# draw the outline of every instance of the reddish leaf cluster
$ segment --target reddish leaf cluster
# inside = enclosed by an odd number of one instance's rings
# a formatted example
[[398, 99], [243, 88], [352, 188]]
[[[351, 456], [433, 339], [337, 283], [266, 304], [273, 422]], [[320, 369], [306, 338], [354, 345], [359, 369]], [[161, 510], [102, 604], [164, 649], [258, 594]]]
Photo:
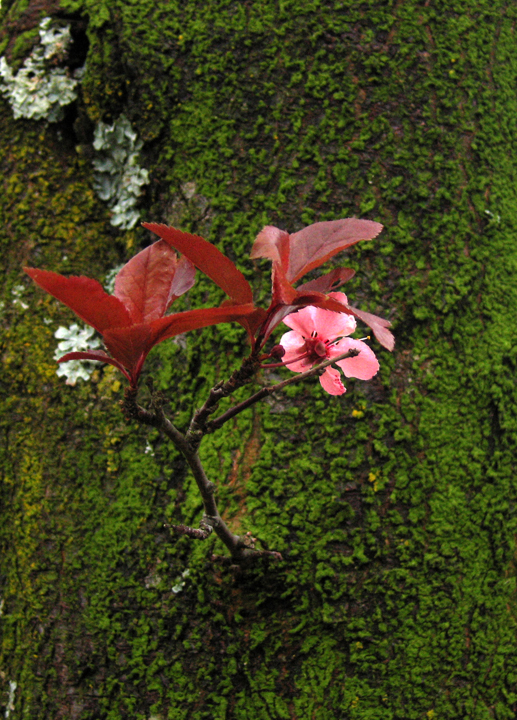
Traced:
[[390, 322], [339, 302], [325, 294], [335, 290], [355, 274], [352, 268], [339, 268], [312, 281], [303, 284], [296, 289], [292, 285], [310, 271], [321, 265], [339, 252], [362, 240], [371, 240], [381, 232], [383, 226], [377, 222], [350, 218], [341, 220], [315, 223], [291, 235], [275, 227], [266, 226], [256, 238], [251, 254], [251, 258], [264, 257], [273, 261], [272, 284], [272, 299], [265, 322], [261, 326], [258, 338], [261, 345], [282, 319], [292, 312], [309, 305], [337, 312], [343, 312], [358, 317], [369, 326], [380, 343], [391, 351], [394, 346], [394, 338], [388, 329]]
[[[251, 254], [252, 258], [270, 258], [273, 263], [271, 304], [267, 310], [254, 307], [251, 286], [235, 265], [214, 246], [202, 238], [161, 224], [143, 223], [145, 227], [162, 238], [139, 253], [126, 264], [116, 277], [114, 295], [108, 295], [97, 281], [83, 277], [64, 277], [52, 272], [29, 268], [24, 269], [38, 285], [69, 307], [82, 319], [101, 333], [109, 355], [101, 351], [67, 353], [59, 362], [77, 359], [97, 360], [112, 364], [123, 372], [135, 388], [146, 357], [155, 345], [178, 334], [223, 322], [237, 321], [247, 329], [252, 345], [252, 353], [258, 353], [275, 327], [289, 314], [309, 305], [354, 315], [370, 326], [380, 343], [391, 350], [394, 344], [388, 321], [344, 304], [327, 295], [353, 276], [354, 271], [349, 268], [340, 268], [296, 288], [292, 285], [311, 270], [321, 265], [338, 252], [360, 241], [373, 239], [383, 228], [379, 223], [353, 219], [316, 223], [292, 235], [271, 226], [265, 227], [256, 239]], [[191, 288], [195, 280], [195, 266], [212, 279], [228, 296], [221, 306], [165, 315], [174, 300]], [[180, 260], [172, 248], [183, 254]]]
[[67, 278], [55, 273], [37, 269], [25, 268], [30, 277], [41, 287], [73, 310], [77, 315], [101, 334], [105, 345], [111, 356], [101, 351], [67, 353], [60, 361], [77, 360], [99, 360], [114, 365], [126, 375], [132, 386], [136, 386], [146, 357], [152, 347], [165, 340], [187, 331], [237, 319], [253, 311], [252, 302], [233, 308], [214, 308], [194, 310], [170, 315], [165, 315], [174, 300], [191, 288], [195, 280], [195, 267], [187, 257], [179, 258], [165, 241], [160, 240], [139, 253], [122, 268], [116, 277], [114, 296], [107, 294], [96, 280], [83, 277], [73, 277]]

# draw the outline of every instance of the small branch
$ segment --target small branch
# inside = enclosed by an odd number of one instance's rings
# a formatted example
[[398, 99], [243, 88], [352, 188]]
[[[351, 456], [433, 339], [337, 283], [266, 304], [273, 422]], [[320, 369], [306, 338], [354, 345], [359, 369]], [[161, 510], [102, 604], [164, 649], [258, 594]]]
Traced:
[[164, 432], [181, 451], [185, 445], [185, 437], [165, 416], [161, 404], [154, 399], [152, 401], [154, 412], [150, 412], [141, 407], [136, 401], [138, 389], [131, 387], [125, 389], [124, 398], [120, 403], [124, 416], [129, 420], [133, 419], [143, 424], [158, 428]]
[[359, 351], [352, 349], [304, 372], [274, 385], [263, 388], [246, 400], [233, 407], [212, 421], [208, 421], [209, 416], [215, 411], [219, 402], [252, 379], [261, 363], [256, 356], [247, 357], [240, 368], [234, 372], [226, 383], [221, 383], [212, 388], [205, 403], [194, 415], [187, 432], [184, 436], [168, 419], [163, 412], [163, 401], [161, 395], [154, 392], [150, 385], [152, 412], [143, 408], [137, 404], [137, 388], [127, 387], [121, 406], [126, 417], [161, 430], [183, 454], [193, 474], [202, 498], [205, 513], [199, 529], [183, 525], [175, 525], [169, 526], [178, 533], [199, 539], [205, 539], [214, 531], [229, 550], [233, 561], [247, 562], [259, 557], [270, 557], [281, 560], [281, 554], [273, 551], [255, 549], [255, 540], [249, 532], [243, 537], [233, 534], [220, 515], [215, 498], [215, 486], [207, 477], [198, 454], [198, 449], [204, 434], [219, 428], [227, 421], [263, 398], [281, 390], [290, 385], [320, 374], [328, 366], [341, 360], [359, 355]]
[[[153, 412], [144, 409], [136, 403], [137, 390], [133, 388], [127, 388], [121, 406], [127, 418], [136, 420], [141, 423], [157, 428], [165, 434], [183, 454], [193, 474], [202, 499], [205, 513], [200, 529], [190, 528], [186, 526], [177, 526], [183, 534], [193, 537], [202, 538], [206, 530], [203, 526], [210, 526], [226, 546], [235, 560], [242, 560], [260, 552], [248, 547], [249, 541], [246, 535], [243, 539], [231, 532], [219, 513], [215, 497], [215, 485], [209, 481], [202, 464], [197, 449], [199, 443], [192, 443], [165, 417], [161, 405], [160, 398], [153, 397], [152, 402]], [[239, 381], [239, 377], [236, 373], [235, 382]], [[228, 385], [229, 381], [222, 388]]]
[[257, 358], [253, 356], [245, 358], [240, 368], [236, 370], [226, 382], [217, 384], [211, 389], [208, 397], [202, 407], [195, 412], [186, 435], [186, 440], [192, 448], [198, 448], [204, 434], [206, 434], [207, 421], [210, 415], [215, 412], [220, 401], [231, 394], [236, 390], [251, 381], [255, 374], [259, 366], [259, 362]]
[[355, 349], [351, 349], [344, 353], [326, 361], [302, 373], [274, 385], [265, 387], [260, 390], [246, 400], [231, 408], [213, 420], [206, 423], [206, 432], [212, 432], [218, 429], [230, 419], [262, 399], [274, 393], [282, 390], [289, 385], [297, 383], [314, 376], [321, 374], [321, 371], [336, 362], [348, 358], [356, 356], [361, 352]]
[[196, 539], [207, 539], [211, 534], [213, 530], [212, 526], [206, 523], [204, 518], [200, 523], [200, 528], [194, 528], [183, 524], [177, 525], [173, 525], [165, 524], [164, 527], [174, 530], [178, 534], [187, 536]]

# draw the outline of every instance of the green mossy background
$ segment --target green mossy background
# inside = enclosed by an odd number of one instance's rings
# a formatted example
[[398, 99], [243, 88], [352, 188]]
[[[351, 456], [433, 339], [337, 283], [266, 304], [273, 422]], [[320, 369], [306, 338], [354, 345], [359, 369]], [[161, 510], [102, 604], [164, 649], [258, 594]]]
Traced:
[[[10, 720], [184, 720], [281, 718], [327, 720], [474, 720], [514, 718], [517, 708], [515, 581], [517, 392], [515, 388], [517, 273], [517, 7], [510, 0], [288, 1], [65, 0], [45, 3], [3, 0], [0, 47], [11, 62], [20, 62], [36, 36], [34, 29], [46, 14], [71, 23], [75, 40], [70, 63], [88, 62], [80, 99], [61, 124], [14, 120], [7, 102], [0, 102], [2, 312], [0, 701], [5, 715], [10, 681], [17, 683]], [[203, 444], [202, 455], [233, 529], [253, 532], [286, 558], [235, 573], [210, 558], [223, 548], [214, 540], [198, 543], [169, 536], [163, 522], [198, 523], [202, 509], [180, 456], [155, 432], [124, 423], [119, 407], [123, 378], [108, 366], [72, 389], [56, 376], [54, 331], [74, 321], [70, 312], [30, 284], [19, 268], [26, 264], [100, 279], [152, 239], [141, 228], [121, 233], [110, 226], [108, 209], [93, 193], [90, 143], [95, 122], [114, 120], [125, 112], [145, 144], [141, 160], [152, 178], [142, 205], [142, 217], [203, 234], [235, 260], [266, 303], [269, 268], [247, 259], [253, 238], [266, 222], [294, 231], [314, 221], [357, 215], [384, 223], [381, 238], [352, 248], [345, 259], [358, 273], [345, 289], [356, 305], [392, 319], [398, 343], [392, 356], [376, 345], [382, 370], [372, 382], [349, 381], [345, 397], [328, 397], [316, 383], [289, 389], [284, 396], [245, 414]], [[247, 348], [239, 326], [223, 325], [159, 346], [150, 356], [146, 370], [167, 393], [176, 423], [182, 427], [214, 381], [227, 377]], [[223, 299], [215, 286], [202, 277], [183, 303], [213, 305]]]

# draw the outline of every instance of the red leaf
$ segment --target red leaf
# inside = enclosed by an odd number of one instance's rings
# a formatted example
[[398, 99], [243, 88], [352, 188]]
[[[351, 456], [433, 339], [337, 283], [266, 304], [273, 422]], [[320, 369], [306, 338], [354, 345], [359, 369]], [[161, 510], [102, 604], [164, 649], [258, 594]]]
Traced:
[[199, 236], [183, 232], [163, 224], [149, 223], [142, 223], [143, 226], [159, 236], [177, 250], [185, 255], [195, 266], [209, 277], [230, 297], [238, 304], [252, 303], [252, 293], [250, 285], [234, 264], [213, 245]]
[[[139, 253], [123, 267], [117, 276], [115, 284], [115, 296], [108, 295], [97, 281], [86, 278], [66, 278], [51, 272], [26, 268], [27, 273], [45, 290], [66, 304], [81, 318], [101, 332], [107, 349], [111, 357], [100, 351], [72, 352], [64, 356], [61, 361], [76, 359], [96, 360], [109, 363], [121, 370], [135, 388], [145, 359], [152, 347], [166, 339], [187, 331], [223, 322], [240, 321], [246, 326], [257, 319], [257, 311], [252, 302], [237, 304], [231, 300], [224, 307], [195, 310], [168, 316], [163, 316], [172, 301], [191, 287], [194, 281], [195, 270], [193, 262], [186, 256], [179, 259], [166, 241], [160, 240]], [[183, 238], [194, 238], [194, 250], [199, 253], [204, 249], [209, 258], [215, 259], [215, 277], [229, 269], [229, 276], [225, 276], [224, 284], [229, 285], [233, 279], [238, 284], [233, 296], [246, 295], [251, 297], [251, 288], [232, 263], [208, 243], [200, 238], [173, 231]], [[200, 266], [205, 263], [198, 259]]]
[[306, 273], [324, 263], [339, 252], [362, 240], [371, 240], [379, 234], [383, 227], [380, 223], [352, 218], [339, 220], [315, 223], [291, 235], [272, 226], [267, 226], [258, 234], [252, 249], [251, 258], [265, 257], [273, 261], [272, 288], [272, 300], [265, 319], [259, 329], [255, 347], [261, 347], [276, 325], [292, 311], [310, 305], [339, 312], [346, 312], [362, 319], [371, 327], [379, 342], [389, 349], [394, 347], [394, 338], [387, 329], [391, 324], [382, 318], [347, 307], [323, 294], [335, 289], [355, 274], [351, 268], [340, 268], [300, 286], [295, 290], [292, 285]]
[[102, 351], [75, 351], [66, 354], [57, 361], [59, 363], [75, 360], [83, 360], [98, 361], [110, 364], [114, 366], [118, 369], [131, 381], [131, 378], [129, 374], [125, 369], [123, 365], [116, 360], [110, 357]]
[[262, 258], [267, 258], [279, 264], [286, 270], [289, 262], [289, 234], [273, 226], [265, 226], [255, 239], [250, 255], [251, 259]]
[[128, 326], [131, 322], [129, 314], [122, 302], [117, 298], [106, 293], [98, 281], [84, 277], [65, 277], [53, 272], [31, 268], [24, 268], [25, 272], [43, 289], [65, 304], [71, 309], [82, 319], [101, 333], [107, 328], [115, 325], [121, 327]]
[[316, 292], [297, 293], [295, 290], [292, 300], [288, 302], [284, 302], [272, 303], [268, 309], [265, 321], [260, 329], [260, 334], [257, 338], [257, 346], [261, 347], [274, 329], [287, 315], [309, 305], [317, 307], [325, 306], [329, 298], [324, 294]]
[[349, 305], [349, 310], [352, 311], [352, 314], [360, 319], [371, 328], [375, 336], [381, 345], [382, 345], [391, 352], [393, 350], [395, 343], [395, 339], [391, 332], [387, 328], [391, 326], [390, 322], [382, 318], [367, 312], [359, 310]]
[[106, 346], [111, 355], [119, 361], [133, 375], [143, 356], [147, 355], [153, 344], [151, 338], [151, 324], [141, 323], [122, 328], [111, 328], [105, 331], [103, 338]]
[[223, 322], [227, 322], [240, 319], [251, 313], [255, 310], [253, 304], [242, 306], [232, 306], [220, 308], [199, 309], [175, 314], [157, 319], [148, 324], [140, 324], [122, 328], [113, 328], [104, 332], [104, 340], [107, 348], [113, 357], [117, 359], [129, 372], [136, 382], [145, 358], [154, 346], [167, 339], [188, 331], [205, 327]]
[[358, 309], [349, 305], [345, 305], [334, 298], [325, 296], [325, 300], [322, 304], [310, 303], [313, 305], [336, 312], [345, 312], [358, 318], [371, 328], [378, 342], [391, 352], [395, 344], [395, 340], [392, 334], [388, 329], [391, 325], [391, 322], [373, 314]]
[[289, 264], [286, 274], [289, 281], [293, 283], [308, 272], [324, 263], [337, 253], [362, 240], [370, 240], [377, 236], [383, 228], [381, 223], [353, 218], [348, 218], [335, 221], [330, 221], [315, 223], [289, 236], [290, 253], [289, 258]]
[[281, 265], [274, 262], [272, 272], [272, 299], [271, 304], [275, 305], [279, 303], [290, 304], [297, 295], [296, 291], [286, 278], [285, 274]]
[[152, 334], [152, 344], [153, 346], [167, 339], [191, 330], [198, 329], [224, 322], [229, 322], [242, 320], [256, 312], [256, 309], [252, 303], [244, 305], [232, 306], [231, 305], [214, 308], [192, 310], [165, 317], [155, 321], [151, 324]]
[[[261, 308], [254, 308], [254, 310], [244, 316], [235, 318], [236, 323], [237, 322], [246, 329], [252, 348], [255, 344], [255, 334], [267, 317], [267, 312]], [[221, 307], [231, 308], [236, 307], [232, 300], [226, 298], [221, 305]]]
[[335, 290], [354, 276], [356, 272], [351, 268], [337, 268], [331, 272], [296, 287], [298, 292], [306, 292], [310, 291], [315, 292], [326, 293]]
[[183, 256], [178, 261], [175, 274], [171, 284], [168, 304], [166, 310], [168, 310], [173, 301], [189, 290], [195, 284], [195, 266], [187, 257]]
[[133, 323], [150, 322], [164, 315], [173, 300], [193, 286], [195, 278], [195, 269], [191, 262], [185, 258], [179, 261], [176, 254], [165, 241], [161, 240], [146, 248], [136, 255], [121, 269], [116, 278], [114, 295], [122, 301], [129, 313]]
[[291, 283], [295, 282], [306, 273], [324, 263], [334, 255], [359, 241], [372, 239], [378, 235], [382, 229], [382, 225], [372, 221], [349, 218], [335, 221], [326, 221], [313, 224], [296, 233], [289, 235], [284, 231], [272, 226], [265, 226], [255, 240], [251, 254], [252, 258], [262, 257], [271, 259], [275, 263], [282, 267], [287, 280]]

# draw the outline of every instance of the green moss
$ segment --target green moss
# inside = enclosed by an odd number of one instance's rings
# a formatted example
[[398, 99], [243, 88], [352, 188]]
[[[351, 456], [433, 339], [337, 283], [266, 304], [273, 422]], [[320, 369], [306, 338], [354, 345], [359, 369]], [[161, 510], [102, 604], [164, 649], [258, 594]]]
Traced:
[[[113, 235], [106, 209], [91, 191], [91, 164], [75, 151], [70, 128], [13, 121], [2, 109], [2, 248], [4, 261], [2, 502], [9, 510], [1, 524], [3, 623], [1, 663], [6, 680], [17, 680], [16, 713], [30, 719], [76, 713], [77, 717], [248, 718], [509, 718], [515, 716], [517, 672], [514, 659], [515, 445], [516, 180], [513, 142], [516, 132], [514, 5], [504, 2], [418, 3], [262, 2], [249, 5], [65, 0], [62, 10], [87, 16], [90, 47], [81, 103], [93, 122], [126, 113], [145, 142], [146, 164], [153, 178], [145, 219], [179, 222], [183, 229], [204, 233], [234, 259], [266, 303], [269, 265], [246, 259], [255, 233], [267, 222], [293, 231], [311, 222], [356, 214], [386, 223], [379, 240], [354, 247], [345, 260], [358, 271], [346, 290], [355, 305], [393, 318], [398, 344], [393, 357], [378, 348], [382, 372], [372, 382], [347, 381], [347, 395], [330, 399], [315, 381], [247, 412], [205, 442], [201, 453], [232, 528], [251, 532], [285, 555], [283, 564], [261, 564], [236, 576], [211, 558], [222, 549], [214, 539], [198, 544], [171, 536], [163, 522], [198, 523], [202, 509], [182, 460], [155, 432], [125, 425], [117, 406], [121, 391], [115, 369], [98, 369], [93, 382], [70, 388], [55, 376], [53, 331], [72, 316], [25, 281], [18, 270], [23, 263], [99, 278], [148, 240], [142, 231]], [[228, 376], [246, 345], [239, 327], [220, 326], [156, 348], [146, 370], [169, 395], [175, 422], [182, 428], [213, 382]], [[183, 305], [216, 304], [223, 298], [211, 283], [201, 278]], [[12, 288], [22, 282], [27, 310], [13, 303]], [[181, 592], [171, 592], [188, 567]]]

